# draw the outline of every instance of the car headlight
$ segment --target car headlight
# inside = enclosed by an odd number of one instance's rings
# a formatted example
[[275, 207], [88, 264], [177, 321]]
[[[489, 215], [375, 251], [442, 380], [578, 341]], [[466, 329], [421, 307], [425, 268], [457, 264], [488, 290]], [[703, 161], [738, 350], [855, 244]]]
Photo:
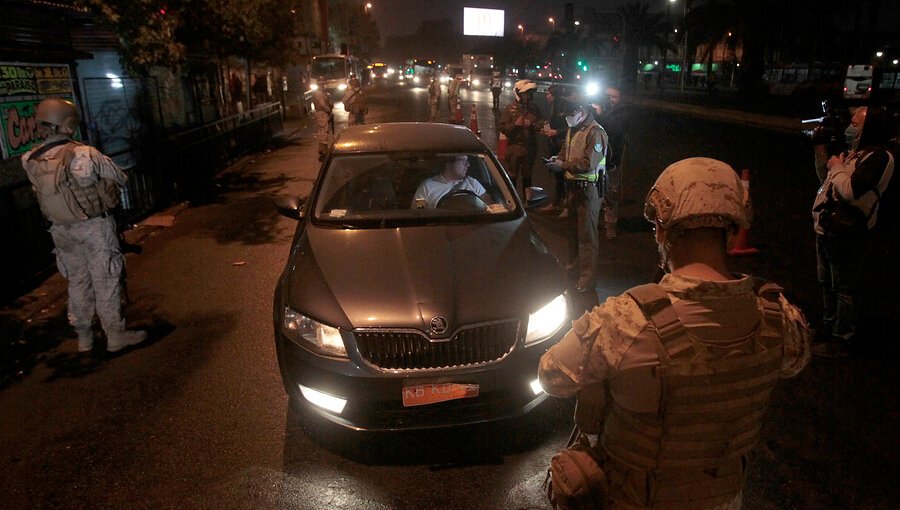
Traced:
[[309, 85], [309, 89], [314, 91], [318, 89], [319, 88], [318, 84], [314, 83], [313, 83]]
[[348, 87], [346, 83], [340, 83], [337, 88], [340, 90], [344, 90]]
[[585, 87], [585, 92], [587, 96], [593, 96], [599, 93], [600, 89], [600, 84], [596, 82], [589, 82]]
[[417, 84], [420, 82], [420, 78], [417, 76], [416, 76], [413, 78], [413, 82]]
[[303, 315], [289, 307], [285, 307], [282, 323], [282, 332], [290, 339], [299, 345], [309, 348], [315, 352], [328, 356], [347, 357], [347, 352], [340, 333], [338, 329], [321, 323]]
[[480, 84], [480, 80], [476, 78], [472, 80], [472, 84], [475, 86], [479, 86]]
[[512, 88], [512, 83], [513, 82], [507, 81], [504, 83], [504, 87], [507, 88]]
[[567, 319], [567, 305], [565, 296], [561, 294], [539, 310], [529, 315], [527, 331], [525, 341], [526, 346], [532, 345], [546, 339], [562, 327]]

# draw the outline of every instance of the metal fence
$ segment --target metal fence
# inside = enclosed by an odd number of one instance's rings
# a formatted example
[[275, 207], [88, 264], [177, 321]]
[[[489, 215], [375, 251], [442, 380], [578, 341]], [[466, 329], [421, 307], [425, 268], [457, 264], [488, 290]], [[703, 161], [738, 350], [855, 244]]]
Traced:
[[[215, 174], [246, 152], [259, 148], [274, 136], [283, 133], [281, 103], [269, 103], [240, 114], [164, 138], [142, 146], [107, 154], [116, 161], [135, 162], [124, 168], [130, 180], [122, 192], [122, 209], [118, 217], [121, 225], [126, 225], [179, 201], [187, 200], [208, 185]], [[21, 171], [23, 179], [0, 184], [0, 234], [6, 247], [0, 251], [0, 299], [6, 301], [18, 295], [39, 277], [54, 269], [53, 243], [47, 230], [49, 225], [41, 213], [30, 184]], [[18, 165], [18, 161], [6, 160], [5, 164]]]

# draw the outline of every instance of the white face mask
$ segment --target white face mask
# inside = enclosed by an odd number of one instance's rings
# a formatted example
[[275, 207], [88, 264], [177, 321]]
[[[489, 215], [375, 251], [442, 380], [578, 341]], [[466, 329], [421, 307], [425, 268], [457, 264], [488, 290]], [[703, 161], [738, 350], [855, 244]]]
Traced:
[[860, 129], [856, 127], [851, 124], [845, 131], [845, 140], [848, 145], [852, 144], [859, 130]]
[[566, 116], [565, 119], [567, 124], [570, 128], [578, 125], [584, 120], [585, 116], [585, 111], [578, 111], [572, 115]]

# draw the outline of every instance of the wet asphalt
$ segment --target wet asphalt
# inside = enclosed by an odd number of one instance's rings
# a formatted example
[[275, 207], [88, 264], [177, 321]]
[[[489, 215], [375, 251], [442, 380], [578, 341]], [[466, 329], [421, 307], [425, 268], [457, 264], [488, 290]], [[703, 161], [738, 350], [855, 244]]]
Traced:
[[[21, 341], [42, 346], [22, 361], [0, 392], [0, 490], [4, 508], [93, 508], [504, 509], [547, 508], [541, 484], [550, 457], [568, 438], [573, 402], [550, 400], [525, 418], [448, 430], [392, 434], [351, 433], [289, 408], [280, 380], [272, 339], [272, 292], [287, 255], [295, 223], [274, 213], [271, 200], [277, 194], [307, 194], [317, 171], [312, 122], [308, 119], [286, 122], [286, 137], [266, 150], [246, 157], [220, 174], [207, 192], [130, 230], [126, 236], [144, 250], [128, 256], [129, 320], [151, 331], [149, 344], [116, 356], [77, 356], [74, 337], [65, 326], [65, 283], [57, 274], [1, 312]], [[896, 229], [881, 230], [864, 271], [862, 346], [858, 355], [846, 360], [815, 360], [804, 373], [777, 388], [761, 443], [750, 470], [744, 508], [756, 509], [897, 508], [898, 492], [891, 473], [898, 473], [896, 348], [890, 337], [899, 302], [888, 286], [898, 279]], [[815, 323], [820, 310], [809, 208], [817, 186], [809, 145], [799, 133], [742, 122], [737, 113], [710, 120], [706, 107], [672, 109], [653, 104], [649, 96], [628, 97], [634, 121], [626, 155], [622, 220], [616, 241], [601, 240], [601, 279], [595, 292], [598, 301], [653, 278], [657, 257], [649, 226], [640, 215], [645, 192], [666, 165], [688, 156], [716, 157], [750, 172], [755, 218], [748, 239], [761, 253], [733, 259], [733, 268], [779, 282]], [[378, 86], [371, 91], [370, 122], [426, 119], [428, 111], [426, 89]], [[462, 97], [466, 125], [474, 102], [483, 139], [494, 148], [497, 123], [487, 91], [466, 91]], [[561, 260], [566, 248], [560, 219], [531, 213], [536, 229]], [[552, 188], [547, 173], [538, 166], [534, 184]], [[347, 121], [339, 114], [338, 129]]]

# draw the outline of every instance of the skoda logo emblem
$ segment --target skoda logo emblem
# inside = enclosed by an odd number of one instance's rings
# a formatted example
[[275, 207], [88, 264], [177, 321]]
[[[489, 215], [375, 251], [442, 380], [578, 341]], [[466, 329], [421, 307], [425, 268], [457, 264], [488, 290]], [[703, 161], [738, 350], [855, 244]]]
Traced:
[[442, 334], [446, 332], [448, 328], [448, 323], [447, 319], [441, 316], [437, 316], [432, 318], [430, 323], [431, 331], [434, 334], [438, 335]]

